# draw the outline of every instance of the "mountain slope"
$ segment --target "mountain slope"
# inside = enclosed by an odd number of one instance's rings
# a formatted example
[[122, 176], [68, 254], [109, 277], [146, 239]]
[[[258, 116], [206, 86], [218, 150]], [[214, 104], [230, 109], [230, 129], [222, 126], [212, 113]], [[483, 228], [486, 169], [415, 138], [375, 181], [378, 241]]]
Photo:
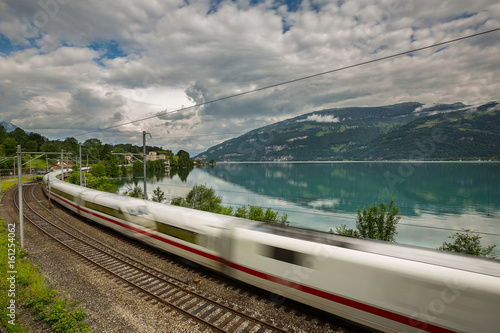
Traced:
[[10, 133], [11, 132], [15, 130], [15, 129], [19, 127], [9, 122], [1, 121], [0, 124], [1, 125], [5, 128], [6, 131]]
[[417, 119], [393, 130], [381, 136], [367, 146], [367, 147], [355, 157], [361, 160], [386, 159], [408, 159], [412, 160], [433, 159], [456, 159], [489, 158], [500, 156], [500, 104], [492, 102], [482, 106], [449, 113], [442, 113]]
[[[431, 117], [450, 115], [457, 112], [464, 117], [495, 107], [496, 103], [491, 103], [477, 109], [459, 103], [438, 105], [428, 108], [423, 108], [421, 103], [404, 103], [378, 107], [327, 109], [306, 114], [251, 131], [241, 136], [212, 147], [197, 157], [204, 160], [231, 161], [322, 160], [377, 160], [409, 158], [408, 149], [413, 146], [409, 144], [418, 138], [422, 139], [431, 134], [433, 129], [431, 125], [422, 119], [428, 118], [439, 123], [443, 119]], [[428, 154], [422, 158], [447, 158], [443, 148], [438, 155]], [[488, 135], [480, 139], [477, 135], [474, 143], [486, 145], [485, 141], [493, 138]], [[481, 149], [488, 154], [480, 156], [490, 156], [495, 149]], [[447, 144], [460, 146], [461, 142], [454, 139]], [[477, 122], [475, 130], [480, 130], [485, 123]], [[454, 148], [449, 151], [460, 154], [460, 149]], [[470, 156], [470, 152], [465, 152], [458, 157]], [[452, 130], [457, 126], [449, 128], [445, 126], [440, 130]], [[406, 131], [412, 131], [405, 142]], [[408, 125], [420, 120], [412, 126]], [[492, 132], [498, 133], [498, 128]], [[391, 153], [396, 148], [396, 153]]]

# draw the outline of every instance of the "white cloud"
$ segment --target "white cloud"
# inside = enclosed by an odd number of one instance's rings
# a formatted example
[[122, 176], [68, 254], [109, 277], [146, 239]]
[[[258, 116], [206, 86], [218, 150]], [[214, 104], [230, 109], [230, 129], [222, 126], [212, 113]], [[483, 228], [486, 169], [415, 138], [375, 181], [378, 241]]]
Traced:
[[[426, 104], [460, 102], [472, 104], [498, 99], [500, 85], [499, 32], [448, 45], [440, 51], [433, 49], [311, 79], [159, 117], [158, 112], [169, 111], [293, 79], [350, 65], [500, 26], [500, 5], [494, 0], [440, 2], [408, 0], [390, 1], [351, 1], [341, 2], [304, 0], [296, 11], [288, 11], [286, 4], [276, 8], [276, 1], [267, 0], [252, 6], [248, 0], [220, 2], [215, 9], [211, 1], [98, 1], [44, 0], [37, 2], [26, 0], [0, 1], [0, 91], [2, 118], [28, 130], [34, 130], [52, 138], [61, 138], [143, 118], [149, 119], [96, 134], [105, 142], [120, 142], [141, 136], [136, 134], [145, 130], [154, 134], [152, 144], [163, 145], [168, 149], [185, 149], [194, 153], [248, 130], [307, 112], [331, 107], [383, 105], [407, 101], [418, 101]], [[339, 121], [334, 116], [318, 116], [315, 121]], [[39, 4], [52, 4], [45, 8]]]
[[329, 115], [311, 114], [313, 115], [309, 115], [307, 118], [296, 121], [298, 122], [302, 122], [311, 121], [321, 123], [336, 123], [340, 122], [340, 119], [339, 118], [334, 116], [335, 115]]

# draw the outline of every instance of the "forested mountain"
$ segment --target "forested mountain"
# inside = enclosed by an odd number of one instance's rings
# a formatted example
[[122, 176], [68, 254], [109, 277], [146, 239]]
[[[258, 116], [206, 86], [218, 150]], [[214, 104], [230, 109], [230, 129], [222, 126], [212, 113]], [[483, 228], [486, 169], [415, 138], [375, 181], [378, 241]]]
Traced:
[[497, 102], [493, 102], [477, 107], [467, 106], [461, 103], [436, 105], [424, 108], [423, 104], [412, 102], [378, 107], [361, 107], [329, 109], [306, 114], [251, 131], [241, 136], [212, 147], [197, 157], [203, 160], [230, 161], [277, 161], [350, 160], [379, 160], [412, 159], [422, 160], [491, 158], [498, 159], [500, 155], [500, 108]]

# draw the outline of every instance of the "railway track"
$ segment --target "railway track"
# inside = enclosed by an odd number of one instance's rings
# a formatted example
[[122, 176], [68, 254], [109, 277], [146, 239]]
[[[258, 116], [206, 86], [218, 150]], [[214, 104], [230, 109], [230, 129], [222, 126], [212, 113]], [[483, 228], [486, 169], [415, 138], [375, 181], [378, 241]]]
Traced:
[[[59, 244], [65, 249], [72, 252], [105, 272], [116, 280], [126, 283], [130, 288], [145, 296], [146, 300], [164, 305], [169, 311], [174, 311], [185, 320], [190, 320], [193, 326], [197, 326], [199, 331], [232, 332], [249, 332], [253, 333], [274, 332], [289, 332], [282, 327], [279, 327], [267, 322], [261, 318], [255, 318], [246, 311], [217, 301], [214, 297], [200, 294], [190, 286], [183, 283], [123, 255], [96, 242], [86, 240], [75, 232], [65, 230], [44, 218], [32, 208], [26, 199], [27, 194], [34, 197], [34, 190], [38, 185], [34, 184], [27, 186], [23, 186], [24, 196], [24, 218]], [[17, 195], [14, 195], [14, 202], [17, 208]]]

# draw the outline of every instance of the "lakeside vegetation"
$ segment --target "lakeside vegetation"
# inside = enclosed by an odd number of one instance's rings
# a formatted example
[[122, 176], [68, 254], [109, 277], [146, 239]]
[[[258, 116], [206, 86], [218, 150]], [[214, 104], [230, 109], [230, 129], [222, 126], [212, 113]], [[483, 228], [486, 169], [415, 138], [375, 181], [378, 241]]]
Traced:
[[[392, 200], [388, 206], [383, 202], [378, 205], [373, 204], [368, 207], [370, 208], [357, 209], [356, 226], [357, 229], [348, 229], [345, 224], [335, 228], [335, 232], [336, 234], [362, 238], [375, 239], [394, 243], [396, 242], [395, 237], [397, 233], [396, 227], [401, 217], [399, 215], [399, 208]], [[334, 233], [332, 229], [330, 229], [330, 233]]]
[[453, 235], [448, 237], [454, 241], [452, 242], [443, 242], [442, 246], [438, 248], [439, 250], [448, 251], [473, 255], [483, 257], [494, 259], [498, 258], [498, 255], [494, 251], [495, 245], [488, 246], [484, 247], [481, 244], [480, 239], [482, 238], [479, 234], [475, 234], [469, 229], [462, 229], [462, 232], [457, 232]]
[[[204, 185], [194, 185], [194, 186], [186, 196], [187, 197], [176, 197], [169, 203], [173, 205], [195, 209], [219, 214], [233, 216], [245, 219], [284, 226], [288, 226], [290, 223], [287, 214], [282, 214], [269, 208], [265, 209], [260, 206], [242, 206], [235, 209], [231, 206], [223, 206], [221, 197], [215, 194], [215, 190]], [[158, 188], [154, 198], [162, 197], [161, 190]]]
[[[330, 229], [329, 233], [358, 238], [373, 239], [395, 243], [395, 236], [397, 233], [396, 227], [400, 219], [399, 212], [399, 208], [392, 200], [388, 206], [383, 202], [378, 205], [374, 204], [370, 205], [368, 209], [364, 207], [361, 211], [358, 207], [356, 221], [356, 229], [347, 228], [346, 225], [342, 225], [334, 230]], [[494, 259], [499, 257], [494, 251], [495, 245], [483, 247], [480, 242], [481, 236], [473, 233], [470, 229], [463, 229], [463, 232], [457, 232], [453, 235], [448, 237], [454, 242], [443, 242], [442, 246], [437, 248], [439, 250], [465, 254]]]

